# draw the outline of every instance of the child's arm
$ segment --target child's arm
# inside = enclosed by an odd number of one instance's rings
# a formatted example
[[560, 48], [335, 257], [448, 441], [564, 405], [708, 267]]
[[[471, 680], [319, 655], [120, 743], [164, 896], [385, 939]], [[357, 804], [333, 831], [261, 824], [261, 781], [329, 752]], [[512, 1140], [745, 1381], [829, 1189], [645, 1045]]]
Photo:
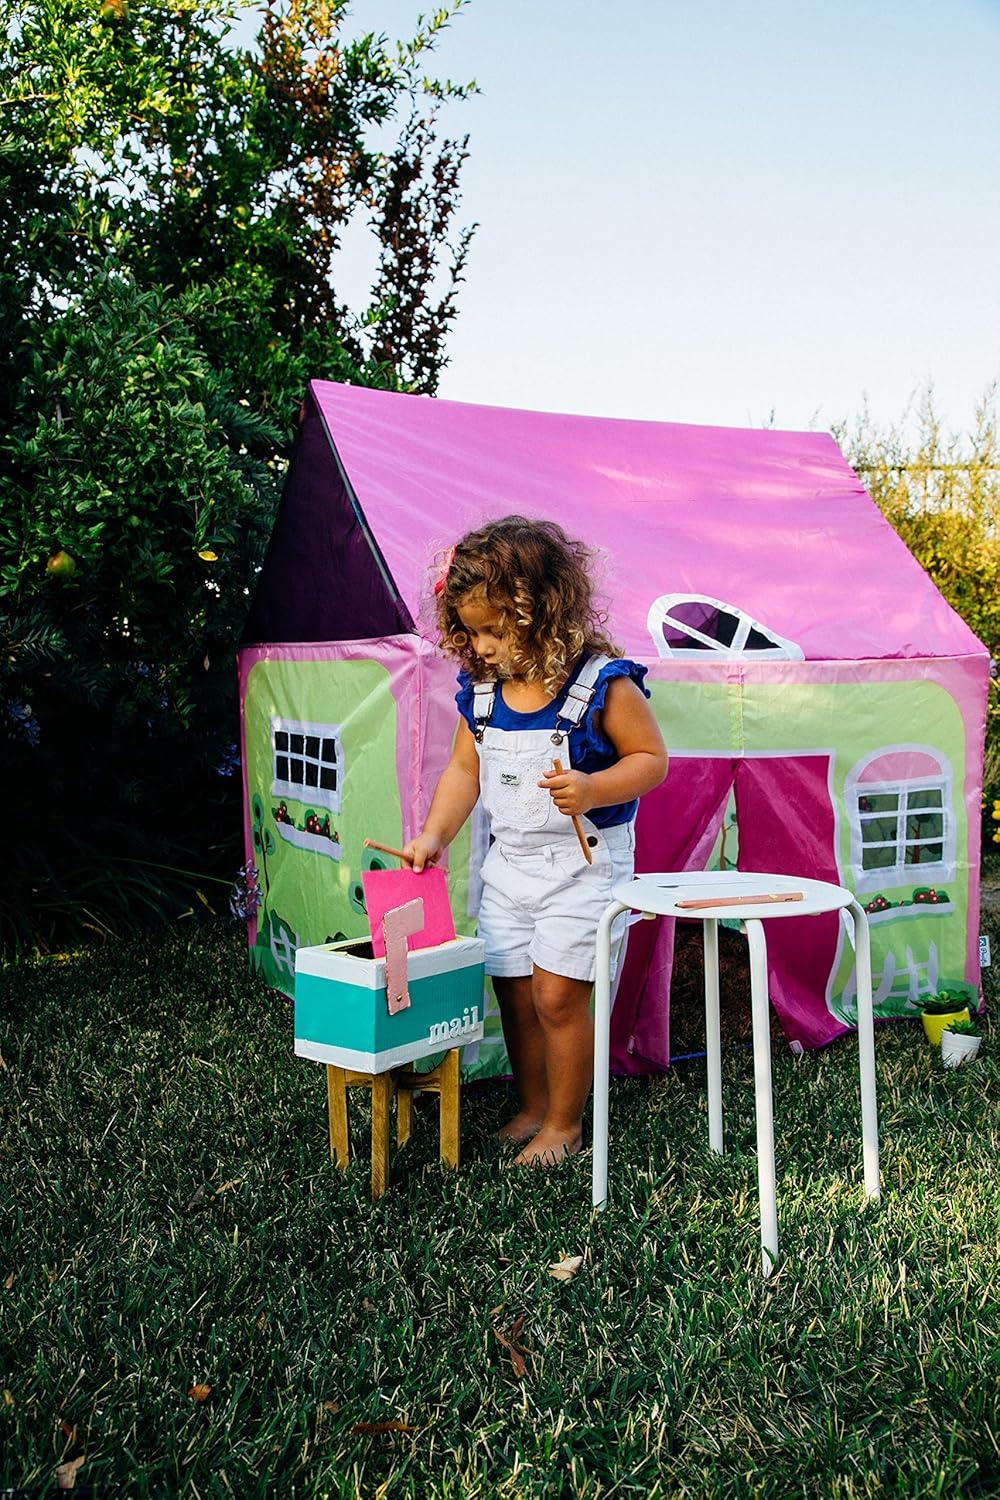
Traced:
[[621, 757], [612, 767], [589, 774], [573, 770], [562, 773], [548, 772], [540, 785], [549, 788], [558, 809], [568, 816], [584, 814], [592, 808], [627, 803], [660, 784], [667, 774], [668, 757], [657, 722], [643, 693], [629, 677], [616, 677], [609, 682], [601, 719], [603, 731]]
[[405, 845], [403, 851], [414, 871], [419, 872], [428, 864], [435, 863], [470, 815], [479, 795], [479, 759], [473, 736], [465, 719], [460, 719], [451, 757], [437, 784], [424, 827], [420, 834]]

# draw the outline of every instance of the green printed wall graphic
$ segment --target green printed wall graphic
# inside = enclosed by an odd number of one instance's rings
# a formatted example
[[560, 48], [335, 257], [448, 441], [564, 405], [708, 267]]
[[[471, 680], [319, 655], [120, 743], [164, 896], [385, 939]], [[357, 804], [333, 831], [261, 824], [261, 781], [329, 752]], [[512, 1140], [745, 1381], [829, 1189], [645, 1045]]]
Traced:
[[270, 983], [290, 991], [294, 965], [286, 967], [283, 934], [301, 946], [367, 933], [361, 876], [364, 869], [382, 867], [384, 857], [362, 847], [367, 834], [366, 811], [378, 806], [379, 826], [397, 845], [402, 836], [396, 761], [396, 711], [387, 670], [372, 661], [275, 660], [259, 661], [248, 676], [245, 703], [246, 769], [262, 903], [253, 957]]
[[[969, 817], [962, 776], [967, 750], [964, 719], [951, 693], [925, 677], [876, 684], [839, 680], [829, 671], [827, 683], [729, 679], [653, 683], [653, 703], [673, 754], [714, 760], [725, 801], [718, 809], [719, 834], [712, 853], [732, 867], [735, 849], [743, 868], [779, 869], [779, 861], [855, 890], [870, 917], [876, 1012], [883, 1017], [916, 1014], [922, 998], [944, 986], [976, 996], [967, 974], [966, 914], [970, 888]], [[857, 1024], [853, 945], [846, 921], [836, 933], [827, 925], [832, 948], [825, 999], [831, 1015], [846, 1025]], [[918, 726], [926, 739], [897, 742], [890, 737], [896, 725]], [[762, 776], [770, 777], [771, 796], [764, 802], [755, 794]], [[804, 766], [813, 768], [806, 796]], [[749, 843], [744, 831], [752, 817]]]

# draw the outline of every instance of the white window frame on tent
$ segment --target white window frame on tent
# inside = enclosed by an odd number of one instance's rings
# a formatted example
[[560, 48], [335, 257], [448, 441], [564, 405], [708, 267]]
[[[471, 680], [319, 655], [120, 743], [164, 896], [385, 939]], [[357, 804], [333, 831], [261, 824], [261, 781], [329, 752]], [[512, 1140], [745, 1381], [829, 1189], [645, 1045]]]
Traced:
[[[955, 826], [951, 813], [952, 775], [950, 765], [942, 763], [940, 752], [926, 745], [907, 744], [887, 746], [869, 754], [850, 771], [845, 784], [845, 799], [851, 828], [851, 863], [857, 894], [910, 885], [929, 886], [953, 881], [955, 874]], [[866, 767], [887, 754], [915, 751], [934, 759], [941, 768], [940, 775], [873, 782], [859, 780]], [[860, 800], [871, 796], [896, 796], [897, 802], [895, 811], [896, 831], [893, 839], [864, 842], [863, 824], [894, 816], [892, 809], [868, 811], [861, 810]], [[918, 813], [940, 813], [942, 821], [941, 837], [907, 838], [906, 820]], [[931, 862], [905, 863], [906, 848], [915, 844], [941, 846], [941, 859]], [[865, 870], [863, 866], [864, 851], [873, 848], [894, 848], [895, 858], [893, 865]], [[912, 907], [912, 914], [925, 914], [950, 908], [920, 905]], [[927, 804], [926, 792], [940, 795], [940, 806]]]
[[[761, 623], [736, 606], [703, 594], [687, 593], [673, 593], [657, 597], [648, 611], [647, 626], [658, 654], [662, 658], [697, 660], [711, 659], [712, 653], [724, 659], [773, 660], [804, 660], [804, 652], [800, 647]], [[724, 644], [672, 615], [671, 611], [678, 605], [687, 603], [706, 604], [736, 619], [736, 628], [731, 644]], [[671, 627], [708, 648], [671, 646], [664, 638], [663, 627], [669, 621]], [[770, 647], [747, 648], [746, 643], [752, 630], [767, 637], [773, 643]]]
[[[320, 724], [277, 717], [271, 719], [272, 781], [272, 795], [290, 796], [298, 801], [327, 808], [330, 812], [337, 813], [341, 810], [341, 792], [344, 770], [344, 761], [340, 725]], [[279, 749], [277, 736], [282, 733], [301, 736], [303, 740], [302, 753], [291, 754], [291, 744], [284, 753]], [[299, 781], [289, 775], [280, 776], [278, 765], [279, 760], [300, 762], [303, 769], [303, 780]], [[319, 785], [323, 770], [334, 772], [336, 786], [331, 788]], [[307, 753], [304, 741], [316, 737], [320, 742], [318, 755]], [[306, 784], [306, 766], [315, 766], [317, 774], [315, 785]], [[333, 757], [324, 752], [324, 742], [333, 744]]]

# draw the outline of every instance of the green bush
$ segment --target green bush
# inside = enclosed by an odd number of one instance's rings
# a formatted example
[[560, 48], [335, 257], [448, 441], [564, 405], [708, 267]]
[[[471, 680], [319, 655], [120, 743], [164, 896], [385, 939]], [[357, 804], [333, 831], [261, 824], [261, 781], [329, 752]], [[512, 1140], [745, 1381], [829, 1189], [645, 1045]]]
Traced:
[[[842, 423], [833, 429], [842, 449], [888, 520], [946, 599], [997, 660], [1000, 656], [1000, 428], [998, 424], [997, 387], [993, 385], [978, 404], [971, 429], [965, 436], [946, 430], [936, 410], [931, 386], [918, 393], [898, 424], [879, 428], [865, 406], [853, 424]], [[1000, 795], [1000, 680], [994, 679], [990, 686], [987, 726], [987, 774], [991, 799]], [[984, 849], [989, 848], [993, 832], [984, 828]]]
[[191, 325], [212, 295], [207, 288], [170, 299], [112, 273], [96, 278], [72, 311], [38, 331], [28, 373], [19, 385], [5, 454], [9, 484], [0, 522], [0, 600], [4, 605], [0, 675], [5, 697], [11, 795], [20, 811], [0, 878], [4, 947], [65, 942], [113, 927], [115, 916], [177, 913], [213, 873], [211, 848], [223, 849], [228, 868], [238, 834], [235, 788], [237, 711], [232, 654], [275, 502], [276, 475], [253, 451], [276, 446], [280, 434], [236, 398], [224, 373], [212, 368]]

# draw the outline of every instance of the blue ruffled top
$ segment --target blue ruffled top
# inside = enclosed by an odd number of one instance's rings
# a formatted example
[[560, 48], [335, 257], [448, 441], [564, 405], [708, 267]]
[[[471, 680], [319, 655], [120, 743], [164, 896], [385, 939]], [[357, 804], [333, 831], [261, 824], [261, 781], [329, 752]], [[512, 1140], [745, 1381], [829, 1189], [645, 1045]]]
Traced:
[[[652, 695], [643, 683], [648, 669], [626, 657], [609, 661], [599, 674], [590, 705], [579, 725], [571, 729], [564, 725], [569, 735], [572, 767], [589, 774], [616, 764], [620, 757], [610, 741], [600, 730], [595, 718], [604, 705], [609, 682], [617, 677], [630, 677], [648, 698]], [[547, 705], [530, 713], [512, 710], [503, 699], [501, 682], [497, 682], [490, 727], [502, 731], [555, 729], [568, 690], [583, 667], [589, 653], [584, 652], [579, 657], [559, 694]], [[638, 799], [625, 804], [592, 808], [586, 817], [596, 826], [603, 828], [628, 823], [636, 816]], [[476, 728], [473, 707], [474, 687], [468, 672], [458, 673], [457, 707], [472, 731]]]

